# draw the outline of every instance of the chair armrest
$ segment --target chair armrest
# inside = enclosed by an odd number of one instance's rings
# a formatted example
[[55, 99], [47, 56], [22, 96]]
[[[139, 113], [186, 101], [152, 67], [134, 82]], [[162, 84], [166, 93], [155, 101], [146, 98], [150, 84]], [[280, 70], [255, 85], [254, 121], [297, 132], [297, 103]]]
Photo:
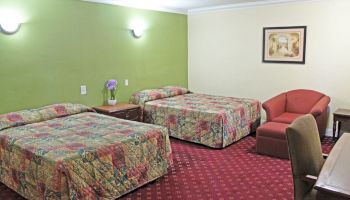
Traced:
[[317, 176], [309, 175], [304, 175], [306, 176], [302, 176], [301, 179], [304, 181], [314, 184], [316, 183], [318, 177]]
[[323, 158], [326, 159], [328, 158], [329, 154], [322, 153]]
[[283, 93], [270, 99], [263, 103], [262, 106], [266, 112], [267, 117], [267, 121], [271, 121], [274, 118], [280, 115], [284, 112], [285, 112], [286, 104], [286, 93]]
[[330, 102], [330, 97], [326, 96], [325, 96], [321, 98], [313, 107], [310, 112], [310, 114], [312, 114], [315, 118], [322, 114], [325, 111], [327, 107]]

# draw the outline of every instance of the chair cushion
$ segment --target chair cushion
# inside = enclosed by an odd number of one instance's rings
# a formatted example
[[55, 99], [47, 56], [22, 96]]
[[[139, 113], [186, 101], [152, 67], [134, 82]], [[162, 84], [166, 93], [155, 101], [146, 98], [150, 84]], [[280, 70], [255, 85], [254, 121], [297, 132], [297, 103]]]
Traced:
[[274, 122], [269, 122], [260, 126], [257, 130], [257, 137], [259, 137], [261, 136], [275, 138], [285, 140], [286, 138], [285, 131], [289, 124], [280, 123]]
[[274, 122], [283, 123], [290, 124], [297, 118], [304, 115], [305, 114], [301, 114], [291, 113], [286, 112], [284, 113], [283, 113], [277, 117], [273, 118], [272, 121]]
[[311, 90], [299, 89], [297, 90], [293, 90], [286, 93], [286, 112], [304, 114], [308, 114], [311, 110], [314, 105], [325, 95], [316, 91]]

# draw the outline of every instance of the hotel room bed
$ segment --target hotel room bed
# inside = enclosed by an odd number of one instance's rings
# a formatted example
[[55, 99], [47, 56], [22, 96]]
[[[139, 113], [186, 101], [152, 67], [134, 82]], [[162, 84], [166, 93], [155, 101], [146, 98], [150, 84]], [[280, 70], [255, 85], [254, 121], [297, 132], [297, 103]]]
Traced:
[[133, 94], [130, 99], [130, 103], [139, 104], [143, 109], [143, 122], [165, 126], [169, 129], [170, 136], [180, 139], [201, 144], [215, 148], [223, 148], [242, 138], [255, 130], [260, 123], [260, 110], [261, 104], [258, 100], [229, 97], [215, 96], [211, 95], [190, 93], [187, 89], [179, 87], [169, 86], [157, 89], [145, 90]]
[[164, 175], [172, 161], [168, 130], [164, 127], [119, 119], [95, 113], [88, 107], [77, 104], [59, 104], [41, 108], [0, 115], [0, 181], [20, 194], [27, 199], [114, 199]]

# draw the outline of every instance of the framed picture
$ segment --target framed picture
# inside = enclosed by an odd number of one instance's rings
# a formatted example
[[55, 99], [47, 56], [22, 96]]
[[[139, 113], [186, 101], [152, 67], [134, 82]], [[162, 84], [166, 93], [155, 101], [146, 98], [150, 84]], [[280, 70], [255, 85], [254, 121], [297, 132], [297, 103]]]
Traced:
[[305, 64], [306, 35], [307, 27], [305, 26], [292, 26], [288, 27], [263, 27], [263, 62], [270, 63], [286, 63]]

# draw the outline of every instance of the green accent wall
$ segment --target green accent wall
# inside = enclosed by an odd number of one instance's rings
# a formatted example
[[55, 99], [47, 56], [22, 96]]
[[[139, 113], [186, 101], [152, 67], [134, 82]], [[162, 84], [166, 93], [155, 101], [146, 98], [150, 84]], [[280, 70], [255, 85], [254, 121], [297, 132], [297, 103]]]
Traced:
[[[132, 93], [142, 89], [158, 87], [166, 85], [178, 85], [187, 87], [187, 54], [187, 15], [144, 10], [72, 0], [0, 0], [0, 12], [6, 9], [18, 10], [23, 15], [25, 20], [17, 34], [10, 35], [0, 34], [0, 113], [4, 113], [56, 103], [65, 102], [74, 102], [93, 106], [103, 104], [106, 99], [104, 85], [107, 80], [113, 78], [118, 80], [117, 98], [119, 102], [126, 102]], [[130, 32], [130, 23], [136, 19], [144, 21], [147, 27], [142, 38], [135, 39]], [[80, 85], [87, 85], [88, 95], [80, 95]], [[129, 86], [124, 86], [124, 79], [129, 79]]]

